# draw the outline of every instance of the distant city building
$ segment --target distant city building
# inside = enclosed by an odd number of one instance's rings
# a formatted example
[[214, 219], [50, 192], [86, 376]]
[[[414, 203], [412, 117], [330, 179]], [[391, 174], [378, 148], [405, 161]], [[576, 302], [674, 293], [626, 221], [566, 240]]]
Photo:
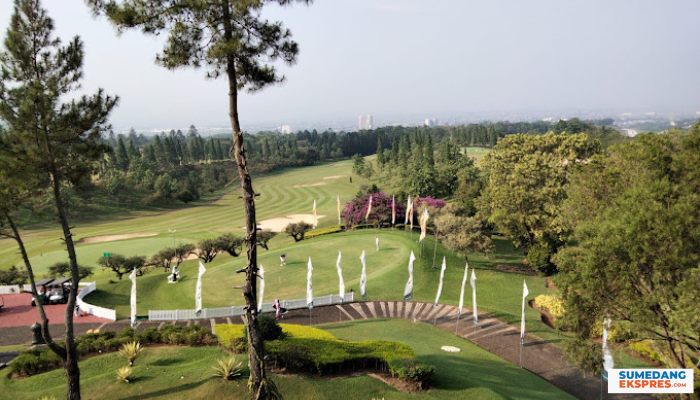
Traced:
[[359, 130], [368, 130], [373, 128], [373, 119], [372, 115], [362, 115], [360, 116], [359, 117]]
[[279, 130], [281, 134], [291, 134], [292, 132], [292, 130], [291, 125], [281, 125], [283, 126], [279, 127]]
[[426, 119], [424, 123], [425, 126], [430, 127], [436, 127], [438, 124], [438, 119]]

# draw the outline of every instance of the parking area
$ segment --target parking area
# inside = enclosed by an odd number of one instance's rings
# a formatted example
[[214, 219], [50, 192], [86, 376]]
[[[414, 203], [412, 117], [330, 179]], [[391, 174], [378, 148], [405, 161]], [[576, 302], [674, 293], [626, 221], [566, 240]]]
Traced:
[[[1, 295], [5, 305], [0, 310], [0, 327], [6, 327], [29, 326], [36, 322], [41, 322], [37, 308], [31, 306], [32, 296], [28, 293], [17, 294]], [[65, 310], [66, 304], [57, 304], [55, 305], [45, 305], [44, 309], [51, 325], [64, 323]], [[74, 317], [74, 323], [95, 323], [112, 322], [109, 320], [89, 315], [88, 316]]]

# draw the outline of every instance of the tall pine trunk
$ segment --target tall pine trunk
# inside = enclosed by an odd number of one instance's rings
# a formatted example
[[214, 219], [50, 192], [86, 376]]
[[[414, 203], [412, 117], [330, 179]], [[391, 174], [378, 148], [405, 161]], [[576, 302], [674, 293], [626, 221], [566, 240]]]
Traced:
[[81, 400], [80, 387], [80, 372], [78, 364], [78, 356], [75, 341], [73, 325], [73, 314], [79, 282], [79, 275], [76, 255], [71, 231], [68, 222], [65, 209], [60, 191], [60, 184], [55, 171], [52, 171], [52, 183], [56, 207], [59, 220], [63, 231], [64, 239], [69, 258], [71, 277], [71, 286], [66, 305], [65, 318], [66, 337], [65, 342], [66, 356], [64, 359], [64, 368], [67, 380], [67, 386], [66, 388], [68, 400]]
[[[249, 367], [250, 371], [249, 386], [253, 393], [253, 399], [267, 399], [269, 395], [265, 382], [264, 349], [262, 334], [259, 327], [256, 295], [257, 291], [257, 260], [256, 235], [255, 196], [250, 175], [247, 168], [244, 145], [238, 114], [238, 94], [235, 58], [228, 54], [226, 61], [226, 71], [229, 88], [229, 115], [232, 129], [233, 147], [233, 155], [235, 159], [241, 183], [242, 197], [245, 209], [247, 264], [245, 270], [246, 279], [242, 294], [245, 300], [245, 319], [249, 348]], [[229, 0], [224, 0], [223, 6], [224, 36], [226, 40], [232, 40], [232, 28], [230, 23]]]

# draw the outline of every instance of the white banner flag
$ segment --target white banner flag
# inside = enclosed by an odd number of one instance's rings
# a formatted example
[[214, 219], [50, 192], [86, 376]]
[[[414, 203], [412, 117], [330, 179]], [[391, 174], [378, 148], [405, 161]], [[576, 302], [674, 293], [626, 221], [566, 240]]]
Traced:
[[202, 275], [207, 271], [201, 261], [199, 261], [198, 279], [196, 286], [196, 303], [195, 307], [197, 317], [201, 313], [202, 307]]
[[439, 298], [440, 298], [443, 286], [444, 274], [445, 274], [446, 266], [446, 261], [445, 257], [443, 257], [443, 261], [441, 271], [439, 284], [437, 293], [434, 305], [434, 307], [437, 307], [439, 302]]
[[472, 288], [473, 300], [473, 316], [474, 324], [477, 325], [478, 323], [478, 311], [477, 307], [476, 288], [476, 278], [474, 269], [472, 269], [472, 273], [470, 281], [470, 284]]
[[521, 325], [521, 345], [524, 344], [525, 326], [525, 302], [526, 298], [529, 293], [525, 280], [524, 280], [522, 304]]
[[411, 251], [411, 253], [408, 266], [409, 278], [405, 287], [404, 296], [404, 300], [407, 301], [412, 299], [413, 283], [413, 265], [416, 258], [415, 257], [413, 251]]
[[258, 312], [261, 312], [263, 303], [263, 298], [265, 286], [264, 275], [264, 269], [262, 264], [260, 264], [258, 275], [260, 278], [260, 292], [257, 307]]
[[341, 302], [344, 301], [345, 287], [343, 278], [342, 274], [341, 263], [341, 253], [339, 250], [339, 253], [336, 266], [337, 266], [337, 271], [339, 279], [339, 293], [341, 300]]
[[427, 230], [427, 222], [429, 218], [428, 210], [427, 209], [427, 205], [424, 209], [419, 221], [421, 229], [421, 233], [419, 238], [419, 242], [422, 242], [426, 236]]
[[360, 290], [362, 298], [364, 299], [366, 295], [366, 283], [367, 281], [366, 272], [365, 251], [363, 251], [360, 257], [360, 258], [362, 265], [362, 270], [360, 284]]
[[410, 195], [408, 197], [406, 211], [405, 220], [404, 225], [407, 225], [409, 220], [409, 213], [411, 212], [412, 208], [412, 204], [411, 200]]
[[469, 266], [467, 260], [466, 264], [463, 277], [461, 288], [459, 304], [458, 313], [461, 317], [461, 311], [463, 307], [464, 301], [464, 295], [466, 283], [468, 276], [468, 272]]
[[136, 269], [134, 269], [129, 276], [132, 282], [131, 295], [130, 303], [131, 307], [131, 326], [134, 327], [136, 323], [137, 306], [136, 293]]
[[317, 216], [317, 210], [316, 203], [316, 199], [314, 199], [312, 212], [313, 214], [313, 229], [316, 229], [318, 221]]
[[368, 220], [369, 217], [372, 209], [372, 195], [371, 193], [368, 202], [368, 209], [365, 218], [365, 220]]
[[337, 197], [337, 208], [338, 220], [339, 226], [341, 223], [341, 205], [340, 200], [338, 195]]
[[607, 382], [609, 373], [614, 367], [614, 360], [609, 347], [608, 342], [609, 330], [611, 322], [610, 318], [605, 318], [603, 325], [603, 377]]
[[309, 308], [313, 308], [313, 300], [312, 279], [312, 274], [313, 268], [310, 256], [309, 259], [307, 266], [307, 307]]

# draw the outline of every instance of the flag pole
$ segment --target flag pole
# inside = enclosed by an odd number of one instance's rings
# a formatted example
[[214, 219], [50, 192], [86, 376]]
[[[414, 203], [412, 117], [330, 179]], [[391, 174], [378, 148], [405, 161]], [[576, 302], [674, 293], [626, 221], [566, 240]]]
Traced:
[[437, 237], [439, 233], [439, 227], [436, 223], [436, 229], [435, 239], [434, 252], [432, 268], [435, 269], [435, 264], [436, 254], [438, 239]]

